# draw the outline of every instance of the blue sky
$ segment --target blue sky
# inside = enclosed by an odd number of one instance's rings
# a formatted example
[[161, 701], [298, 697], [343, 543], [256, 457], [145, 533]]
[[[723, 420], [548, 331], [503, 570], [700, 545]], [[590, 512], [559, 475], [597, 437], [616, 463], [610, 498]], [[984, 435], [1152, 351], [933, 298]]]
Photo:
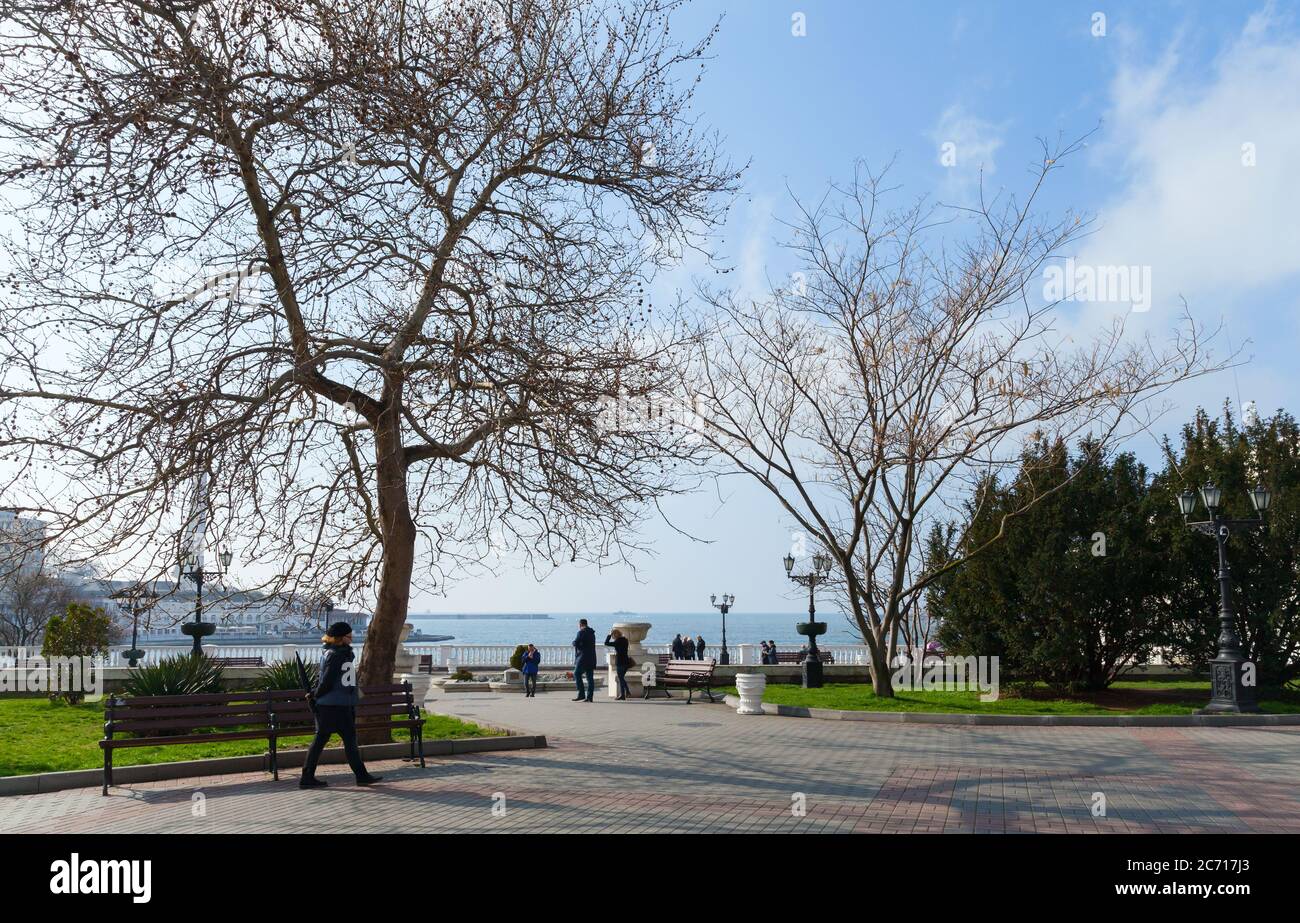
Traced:
[[[1156, 432], [1174, 432], [1196, 406], [1255, 400], [1262, 411], [1300, 408], [1295, 368], [1298, 336], [1295, 285], [1300, 275], [1300, 30], [1295, 3], [991, 3], [757, 2], [700, 1], [675, 18], [682, 38], [702, 33], [721, 15], [722, 28], [696, 104], [701, 119], [719, 130], [733, 159], [751, 164], [720, 248], [739, 286], [759, 287], [765, 275], [781, 280], [791, 267], [779, 248], [777, 219], [790, 215], [789, 191], [809, 197], [850, 174], [856, 158], [878, 167], [892, 160], [903, 200], [924, 194], [946, 203], [970, 198], [982, 166], [987, 186], [1021, 188], [1039, 152], [1038, 137], [1091, 135], [1088, 148], [1058, 173], [1043, 203], [1051, 211], [1074, 208], [1097, 216], [1097, 231], [1077, 246], [1079, 260], [1152, 267], [1151, 311], [1131, 316], [1133, 331], [1160, 335], [1173, 324], [1183, 298], [1198, 321], [1224, 326], [1217, 347], [1244, 347], [1246, 366], [1186, 385], [1170, 397], [1177, 406]], [[676, 525], [701, 539], [692, 542], [661, 523], [652, 523], [641, 537], [656, 550], [630, 570], [563, 567], [542, 583], [506, 564], [500, 575], [451, 586], [444, 597], [419, 596], [412, 608], [435, 611], [699, 611], [711, 592], [736, 594], [738, 611], [796, 611], [804, 604], [789, 588], [778, 561], [790, 545], [790, 525], [761, 491], [737, 478], [715, 491], [671, 500], [664, 506]], [[1125, 306], [1089, 305], [1067, 320], [1084, 327]], [[1156, 439], [1143, 435], [1125, 447], [1156, 462]], [[689, 282], [694, 266], [662, 279], [660, 297]], [[943, 143], [952, 142], [957, 165], [940, 163]], [[792, 35], [795, 13], [803, 13], [806, 35]]]

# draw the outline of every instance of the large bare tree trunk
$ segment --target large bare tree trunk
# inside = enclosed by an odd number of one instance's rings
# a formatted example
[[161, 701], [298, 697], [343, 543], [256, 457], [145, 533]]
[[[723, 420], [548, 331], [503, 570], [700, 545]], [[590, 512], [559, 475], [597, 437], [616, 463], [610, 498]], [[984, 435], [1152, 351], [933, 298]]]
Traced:
[[[872, 684], [874, 694], [879, 697], [891, 698], [895, 695], [892, 686], [892, 678], [890, 670], [887, 664], [883, 666], [873, 662], [872, 669]], [[873, 661], [876, 659], [873, 653]]]
[[[369, 625], [357, 679], [363, 686], [392, 683], [396, 655], [401, 632], [406, 620], [414, 561], [416, 529], [411, 512], [407, 490], [407, 464], [398, 415], [395, 411], [385, 411], [375, 431], [376, 453], [377, 497], [383, 545], [380, 585], [375, 609]], [[364, 732], [359, 739], [367, 743], [385, 742], [391, 738], [387, 730]], [[393, 408], [401, 406], [399, 397], [388, 403]], [[400, 384], [393, 389], [400, 396]]]

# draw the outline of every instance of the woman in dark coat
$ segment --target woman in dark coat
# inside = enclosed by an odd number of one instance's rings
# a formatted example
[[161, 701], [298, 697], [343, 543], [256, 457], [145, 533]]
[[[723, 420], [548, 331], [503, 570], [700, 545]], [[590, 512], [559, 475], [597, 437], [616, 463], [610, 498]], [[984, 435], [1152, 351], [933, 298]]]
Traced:
[[618, 629], [613, 629], [603, 644], [615, 648], [615, 664], [619, 689], [618, 700], [625, 700], [631, 694], [625, 677], [627, 669], [633, 664], [628, 654], [629, 642]]
[[315, 714], [316, 735], [307, 753], [299, 788], [325, 787], [327, 783], [314, 775], [321, 752], [335, 732], [342, 739], [347, 759], [359, 785], [365, 786], [380, 781], [381, 777], [368, 773], [362, 761], [357, 742], [355, 723], [355, 711], [359, 698], [353, 663], [355, 656], [351, 648], [352, 630], [348, 623], [340, 622], [332, 624], [323, 638], [325, 648], [316, 685], [307, 695]]
[[696, 648], [694, 639], [688, 636], [683, 639], [683, 653], [684, 659], [691, 660], [695, 660], [695, 652]]
[[526, 697], [535, 697], [541, 654], [534, 644], [529, 643], [522, 657], [522, 672], [524, 680]]

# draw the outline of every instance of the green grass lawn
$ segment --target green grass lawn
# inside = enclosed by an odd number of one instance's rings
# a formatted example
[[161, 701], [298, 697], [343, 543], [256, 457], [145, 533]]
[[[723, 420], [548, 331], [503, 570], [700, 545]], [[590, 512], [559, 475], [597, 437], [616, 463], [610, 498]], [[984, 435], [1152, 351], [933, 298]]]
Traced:
[[[1108, 691], [1071, 698], [1055, 697], [1043, 686], [1036, 687], [1028, 697], [1014, 695], [1004, 688], [997, 701], [981, 702], [977, 691], [897, 691], [894, 698], [877, 698], [867, 684], [828, 684], [820, 689], [806, 689], [794, 684], [769, 684], [765, 690], [764, 703], [843, 710], [989, 714], [1059, 715], [1189, 715], [1205, 705], [1210, 694], [1208, 681], [1182, 679], [1164, 680], [1117, 681]], [[1260, 700], [1261, 710], [1267, 713], [1300, 713], [1300, 691], [1293, 688]], [[735, 687], [724, 690], [736, 696]]]
[[[0, 698], [0, 777], [42, 772], [97, 768], [102, 767], [103, 757], [97, 742], [103, 737], [104, 703], [85, 703], [74, 706], [41, 698]], [[243, 740], [217, 743], [119, 749], [114, 752], [114, 766], [121, 766], [266, 753], [266, 741]], [[449, 717], [427, 715], [423, 731], [425, 739], [443, 739], [494, 736], [501, 732]], [[291, 749], [307, 747], [310, 737], [280, 739], [279, 749]], [[406, 730], [394, 731], [395, 740], [409, 740]]]

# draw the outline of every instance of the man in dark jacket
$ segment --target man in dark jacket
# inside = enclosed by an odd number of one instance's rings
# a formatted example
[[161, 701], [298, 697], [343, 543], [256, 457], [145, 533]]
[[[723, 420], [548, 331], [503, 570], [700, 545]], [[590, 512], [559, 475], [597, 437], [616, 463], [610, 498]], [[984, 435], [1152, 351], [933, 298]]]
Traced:
[[689, 635], [683, 639], [684, 658], [688, 660], [695, 660], [695, 642]]
[[697, 635], [695, 643], [696, 645], [696, 658], [701, 661], [705, 659], [705, 655], [706, 645], [702, 635]]
[[684, 644], [680, 633], [678, 633], [671, 643], [672, 659], [684, 659]]
[[[573, 643], [575, 654], [575, 666], [574, 673], [578, 694], [573, 701], [594, 702], [594, 671], [596, 664], [596, 643], [594, 630], [588, 626], [587, 619], [579, 619], [579, 628]], [[587, 683], [584, 690], [584, 675]]]
[[320, 755], [332, 734], [337, 733], [342, 740], [347, 758], [359, 786], [371, 785], [382, 778], [367, 771], [361, 758], [356, 738], [355, 711], [359, 697], [353, 665], [355, 657], [351, 647], [352, 629], [348, 623], [340, 622], [331, 625], [323, 639], [325, 647], [315, 688], [307, 693], [314, 708], [316, 735], [307, 753], [299, 788], [325, 787], [327, 783], [314, 776]]

